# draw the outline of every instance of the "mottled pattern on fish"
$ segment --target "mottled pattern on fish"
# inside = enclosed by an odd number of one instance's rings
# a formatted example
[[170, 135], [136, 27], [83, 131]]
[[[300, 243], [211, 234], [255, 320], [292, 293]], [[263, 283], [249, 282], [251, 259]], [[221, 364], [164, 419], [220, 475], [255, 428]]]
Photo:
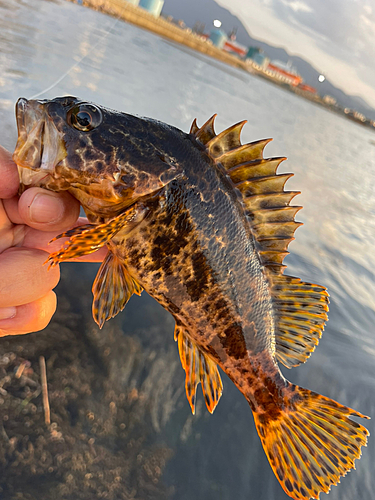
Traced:
[[222, 385], [217, 365], [221, 367], [244, 395], [252, 408], [256, 426], [269, 461], [285, 492], [295, 499], [318, 498], [320, 491], [327, 492], [354, 464], [367, 440], [368, 430], [347, 417], [366, 417], [325, 397], [292, 384], [283, 377], [277, 365], [278, 360], [289, 368], [305, 362], [317, 345], [327, 319], [328, 295], [324, 288], [284, 274], [283, 260], [298, 224], [293, 218], [301, 207], [289, 205], [297, 192], [284, 191], [284, 185], [291, 174], [277, 174], [277, 167], [284, 158], [263, 159], [263, 150], [268, 140], [241, 145], [240, 134], [244, 121], [216, 135], [213, 116], [200, 129], [194, 121], [189, 135], [156, 121], [116, 112], [70, 97], [46, 101], [19, 100], [17, 107], [19, 138], [14, 157], [19, 167], [22, 186], [39, 185], [57, 191], [66, 189], [80, 201], [91, 223], [64, 233], [71, 238], [64, 248], [49, 257], [50, 265], [89, 253], [107, 244], [109, 252], [99, 271], [93, 287], [93, 315], [99, 326], [122, 310], [132, 294], [145, 290], [172, 314], [176, 321], [175, 336], [186, 377], [185, 386], [188, 399], [194, 414], [196, 387], [201, 383], [207, 407], [212, 413], [221, 397]]

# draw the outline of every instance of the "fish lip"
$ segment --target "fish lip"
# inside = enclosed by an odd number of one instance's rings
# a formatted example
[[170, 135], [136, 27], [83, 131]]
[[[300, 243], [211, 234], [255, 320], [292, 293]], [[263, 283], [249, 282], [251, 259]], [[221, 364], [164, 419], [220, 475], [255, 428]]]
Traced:
[[16, 118], [18, 133], [19, 133], [25, 129], [25, 111], [27, 100], [24, 98], [20, 98], [17, 100], [16, 107]]
[[18, 138], [15, 150], [13, 155], [13, 159], [19, 167], [28, 168], [32, 170], [38, 170], [41, 162], [41, 156], [43, 152], [43, 137], [45, 129], [43, 112], [40, 105], [36, 105], [32, 102], [24, 98], [19, 98], [16, 104], [16, 118], [18, 133]]
[[66, 156], [65, 144], [59, 135], [53, 121], [49, 116], [48, 111], [47, 101], [28, 100], [24, 98], [19, 98], [16, 104], [16, 119], [18, 131], [18, 138], [13, 158], [18, 167], [20, 178], [21, 186], [42, 185], [46, 183], [47, 176], [53, 177], [56, 165]]

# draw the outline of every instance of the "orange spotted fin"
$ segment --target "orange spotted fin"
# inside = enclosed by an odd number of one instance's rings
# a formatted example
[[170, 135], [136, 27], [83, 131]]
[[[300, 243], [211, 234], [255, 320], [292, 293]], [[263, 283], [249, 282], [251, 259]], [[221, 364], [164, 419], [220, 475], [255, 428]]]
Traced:
[[296, 500], [318, 499], [320, 492], [328, 493], [332, 485], [338, 484], [342, 476], [355, 467], [354, 462], [361, 457], [361, 446], [366, 446], [369, 433], [365, 427], [348, 418], [350, 416], [369, 418], [328, 398], [303, 388], [290, 384], [286, 389], [288, 399], [276, 416], [254, 412], [255, 424], [267, 457], [274, 472], [286, 494]]
[[100, 224], [87, 224], [72, 229], [57, 236], [50, 241], [52, 242], [63, 237], [69, 237], [68, 242], [58, 251], [50, 254], [46, 262], [49, 263], [49, 267], [55, 267], [59, 262], [77, 258], [87, 254], [93, 253], [105, 245], [121, 230], [131, 231], [135, 226], [142, 221], [147, 211], [141, 207], [135, 205], [107, 222]]
[[115, 254], [109, 251], [100, 268], [95, 279], [92, 289], [94, 297], [92, 307], [93, 318], [101, 329], [105, 321], [115, 316], [122, 311], [133, 293], [140, 295], [143, 289], [130, 274], [125, 265]]
[[288, 368], [305, 362], [314, 350], [322, 334], [327, 319], [328, 305], [328, 294], [325, 288], [316, 284], [304, 283], [300, 279], [284, 275], [285, 266], [283, 261], [288, 252], [289, 243], [294, 239], [294, 233], [301, 223], [295, 221], [296, 214], [302, 207], [289, 205], [299, 191], [284, 191], [285, 182], [294, 174], [277, 174], [277, 170], [284, 157], [263, 159], [263, 150], [271, 139], [267, 139], [241, 145], [240, 135], [245, 121], [237, 123], [217, 135], [214, 129], [214, 114], [200, 129], [194, 120], [190, 132], [206, 149], [213, 162], [225, 168], [227, 175], [237, 189], [249, 221], [257, 251], [269, 283], [274, 308], [275, 324], [276, 358]]
[[325, 287], [315, 284], [304, 282], [297, 278], [285, 275], [281, 276], [275, 275], [269, 277], [274, 306], [275, 326], [276, 356], [279, 362], [290, 368], [305, 362], [317, 346], [327, 320], [329, 296]]
[[191, 407], [192, 413], [195, 414], [196, 387], [201, 383], [203, 393], [207, 408], [212, 414], [221, 398], [223, 388], [221, 378], [216, 363], [207, 356], [202, 350], [189, 336], [182, 327], [176, 324], [174, 337], [177, 342], [182, 366], [186, 372], [185, 385], [187, 398]]

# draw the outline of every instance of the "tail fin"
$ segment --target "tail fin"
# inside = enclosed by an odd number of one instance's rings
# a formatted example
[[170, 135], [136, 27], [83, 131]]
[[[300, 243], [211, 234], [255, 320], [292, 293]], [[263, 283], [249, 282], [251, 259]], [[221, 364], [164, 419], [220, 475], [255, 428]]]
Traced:
[[361, 446], [366, 446], [369, 433], [366, 428], [348, 418], [350, 416], [369, 418], [328, 398], [303, 388], [290, 384], [286, 390], [290, 395], [288, 404], [282, 409], [277, 417], [271, 417], [266, 413], [254, 413], [256, 427], [266, 454], [274, 472], [286, 494], [297, 500], [318, 499], [321, 491], [328, 493], [331, 486], [340, 482], [340, 477], [345, 475], [351, 469], [355, 468], [354, 461], [361, 457]]

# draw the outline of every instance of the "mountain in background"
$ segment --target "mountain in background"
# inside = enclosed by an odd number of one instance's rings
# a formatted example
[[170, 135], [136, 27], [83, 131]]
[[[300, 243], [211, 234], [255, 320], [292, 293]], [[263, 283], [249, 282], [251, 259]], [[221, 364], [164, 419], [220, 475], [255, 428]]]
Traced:
[[348, 95], [340, 89], [331, 84], [327, 79], [321, 83], [318, 82], [319, 71], [301, 57], [291, 55], [284, 49], [280, 47], [275, 47], [261, 41], [254, 39], [248, 32], [238, 17], [232, 14], [225, 8], [220, 6], [213, 0], [191, 0], [187, 1], [175, 0], [165, 0], [163, 11], [163, 15], [170, 15], [174, 18], [183, 20], [187, 26], [192, 28], [196, 22], [205, 24], [205, 32], [209, 32], [213, 26], [212, 23], [214, 19], [219, 19], [222, 23], [222, 29], [227, 33], [231, 32], [233, 28], [237, 30], [237, 41], [246, 46], [255, 46], [261, 48], [271, 60], [279, 60], [285, 63], [290, 61], [304, 79], [304, 83], [313, 87], [317, 88], [319, 95], [323, 96], [327, 94], [334, 97], [340, 106], [355, 109], [370, 119], [375, 120], [375, 110], [368, 105], [361, 97]]

